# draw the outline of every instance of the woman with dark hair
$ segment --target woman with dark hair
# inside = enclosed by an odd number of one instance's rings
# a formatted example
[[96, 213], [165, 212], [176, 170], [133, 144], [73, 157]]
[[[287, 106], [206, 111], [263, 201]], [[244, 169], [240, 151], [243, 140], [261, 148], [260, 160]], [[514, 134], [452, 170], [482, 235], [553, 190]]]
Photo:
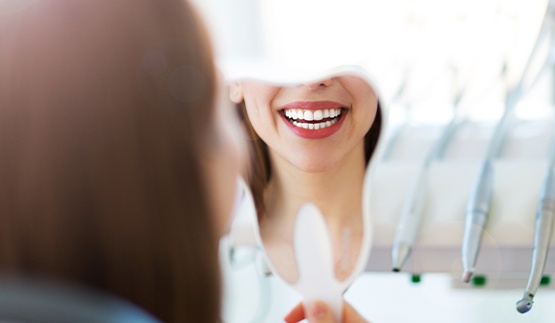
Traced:
[[21, 277], [36, 276], [75, 283], [103, 290], [131, 301], [163, 320], [170, 322], [220, 322], [220, 279], [217, 252], [218, 239], [225, 229], [233, 201], [238, 162], [238, 153], [216, 99], [218, 89], [212, 51], [206, 30], [195, 11], [185, 0], [106, 0], [84, 1], [62, 0], [35, 0], [31, 1], [2, 1], [0, 8], [0, 274]]

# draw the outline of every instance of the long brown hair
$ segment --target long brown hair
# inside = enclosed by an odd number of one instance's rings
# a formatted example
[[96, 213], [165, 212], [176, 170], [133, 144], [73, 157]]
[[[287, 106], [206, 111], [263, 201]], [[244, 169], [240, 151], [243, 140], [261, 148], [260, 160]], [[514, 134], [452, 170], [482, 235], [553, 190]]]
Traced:
[[[251, 123], [246, 110], [245, 102], [244, 101], [236, 105], [240, 120], [241, 120], [248, 138], [248, 146], [250, 159], [249, 162], [249, 167], [245, 175], [247, 183], [251, 191], [257, 212], [259, 218], [266, 212], [264, 201], [264, 191], [272, 176], [271, 169], [271, 163], [268, 151], [268, 147], [255, 131]], [[368, 163], [375, 150], [381, 132], [382, 122], [382, 110], [378, 101], [376, 117], [371, 127], [364, 137], [364, 142], [365, 162]]]
[[104, 0], [84, 1], [62, 0], [36, 0], [21, 8], [0, 8], [0, 273], [44, 276], [72, 281], [105, 290], [130, 300], [165, 321], [180, 322], [215, 322], [220, 320], [220, 288], [215, 227], [207, 199], [201, 159], [205, 135], [211, 132], [216, 85], [212, 51], [203, 23], [185, 0]]

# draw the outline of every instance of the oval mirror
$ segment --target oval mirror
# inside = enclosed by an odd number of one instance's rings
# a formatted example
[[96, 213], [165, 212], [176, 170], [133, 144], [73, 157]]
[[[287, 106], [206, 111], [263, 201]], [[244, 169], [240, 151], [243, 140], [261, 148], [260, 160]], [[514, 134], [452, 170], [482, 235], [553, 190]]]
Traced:
[[256, 211], [256, 238], [264, 251], [267, 263], [272, 272], [298, 290], [306, 301], [318, 299], [328, 301], [334, 310], [340, 313], [342, 294], [364, 267], [368, 258], [371, 241], [370, 213], [367, 201], [363, 196], [369, 196], [365, 183], [383, 128], [383, 113], [375, 83], [360, 67], [349, 66], [334, 69], [300, 82], [282, 81], [259, 77], [236, 80], [230, 84], [230, 99], [236, 104], [248, 136], [251, 159], [245, 179], [245, 190], [251, 194], [248, 199]]

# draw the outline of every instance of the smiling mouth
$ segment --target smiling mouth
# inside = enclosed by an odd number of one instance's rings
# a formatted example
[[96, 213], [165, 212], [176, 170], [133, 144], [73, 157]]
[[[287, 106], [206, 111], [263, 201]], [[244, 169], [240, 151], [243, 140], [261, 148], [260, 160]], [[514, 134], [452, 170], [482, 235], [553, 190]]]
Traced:
[[334, 109], [308, 110], [309, 109], [283, 109], [278, 112], [285, 117], [285, 119], [296, 127], [311, 130], [318, 130], [328, 128], [337, 122], [345, 113], [347, 109], [345, 108], [336, 108]]

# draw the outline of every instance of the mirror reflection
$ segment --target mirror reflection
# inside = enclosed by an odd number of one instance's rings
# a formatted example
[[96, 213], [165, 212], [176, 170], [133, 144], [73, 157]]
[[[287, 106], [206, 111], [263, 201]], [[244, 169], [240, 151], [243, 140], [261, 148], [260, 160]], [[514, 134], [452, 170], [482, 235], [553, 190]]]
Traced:
[[[479, 264], [482, 284], [476, 286], [460, 283], [466, 207], [475, 176], [474, 168], [483, 156], [497, 123], [506, 107], [506, 90], [518, 80], [539, 35], [543, 34], [545, 42], [537, 48], [542, 56], [550, 57], [552, 30], [547, 35], [541, 32], [545, 12], [552, 17], [553, 1], [459, 1], [446, 3], [441, 1], [394, 1], [386, 2], [348, 1], [270, 1], [262, 3], [246, 1], [241, 8], [224, 7], [219, 22], [224, 57], [233, 63], [284, 60], [287, 65], [314, 66], [322, 62], [357, 62], [369, 70], [380, 82], [380, 99], [388, 103], [388, 135], [396, 138], [390, 159], [379, 163], [372, 185], [372, 219], [375, 230], [371, 258], [364, 274], [349, 290], [345, 297], [373, 321], [414, 321], [485, 322], [501, 316], [504, 322], [553, 321], [554, 312], [538, 312], [542, 307], [538, 302], [530, 313], [522, 315], [515, 310], [515, 302], [521, 298], [531, 267], [536, 209], [545, 163], [553, 127], [552, 64], [543, 68], [540, 56], [532, 68], [545, 71], [532, 90], [525, 92], [515, 108], [515, 124], [507, 133], [505, 146], [495, 168], [493, 208], [486, 230], [491, 232], [496, 244], [487, 255], [487, 248], [480, 248]], [[401, 219], [404, 204], [411, 200], [409, 189], [422, 168], [421, 163], [453, 116], [459, 101], [467, 120], [457, 128], [442, 159], [435, 159], [419, 195], [425, 196], [421, 225], [411, 226], [418, 234], [414, 250], [399, 274], [391, 274], [392, 249], [397, 229], [404, 223]], [[271, 321], [279, 321], [298, 300], [281, 293], [279, 279], [258, 280], [254, 273], [268, 271], [257, 263], [228, 274], [230, 286], [239, 285], [241, 296], [251, 287], [253, 297], [268, 294], [258, 306], [229, 301], [230, 306]], [[258, 192], [258, 207], [287, 208], [285, 204], [275, 205], [286, 199], [273, 190], [277, 166], [275, 160], [281, 156], [265, 138], [254, 137], [253, 141], [264, 141], [268, 177], [260, 179], [263, 194]], [[278, 234], [278, 228], [270, 220], [286, 215], [281, 211], [274, 214], [259, 212], [261, 233], [267, 246], [269, 236]], [[540, 288], [538, 301], [552, 302], [555, 295], [552, 284]], [[544, 276], [539, 276], [545, 283], [554, 275], [548, 259]], [[269, 309], [266, 316], [258, 315], [265, 305]], [[331, 227], [331, 214], [323, 210]], [[435, 311], [424, 311], [432, 303]], [[456, 99], [462, 91], [464, 100]]]
[[342, 74], [294, 85], [280, 86], [267, 81], [249, 80], [232, 83], [230, 87], [230, 98], [237, 106], [248, 135], [252, 159], [246, 177], [254, 198], [259, 226], [259, 233], [268, 257], [275, 271], [286, 281], [292, 283], [298, 279], [293, 248], [293, 233], [297, 213], [301, 205], [306, 202], [314, 203], [322, 212], [326, 221], [333, 246], [335, 273], [337, 280], [345, 280], [353, 271], [359, 258], [364, 232], [362, 209], [362, 190], [366, 166], [374, 151], [382, 124], [382, 118], [376, 90], [366, 79], [358, 75]]

